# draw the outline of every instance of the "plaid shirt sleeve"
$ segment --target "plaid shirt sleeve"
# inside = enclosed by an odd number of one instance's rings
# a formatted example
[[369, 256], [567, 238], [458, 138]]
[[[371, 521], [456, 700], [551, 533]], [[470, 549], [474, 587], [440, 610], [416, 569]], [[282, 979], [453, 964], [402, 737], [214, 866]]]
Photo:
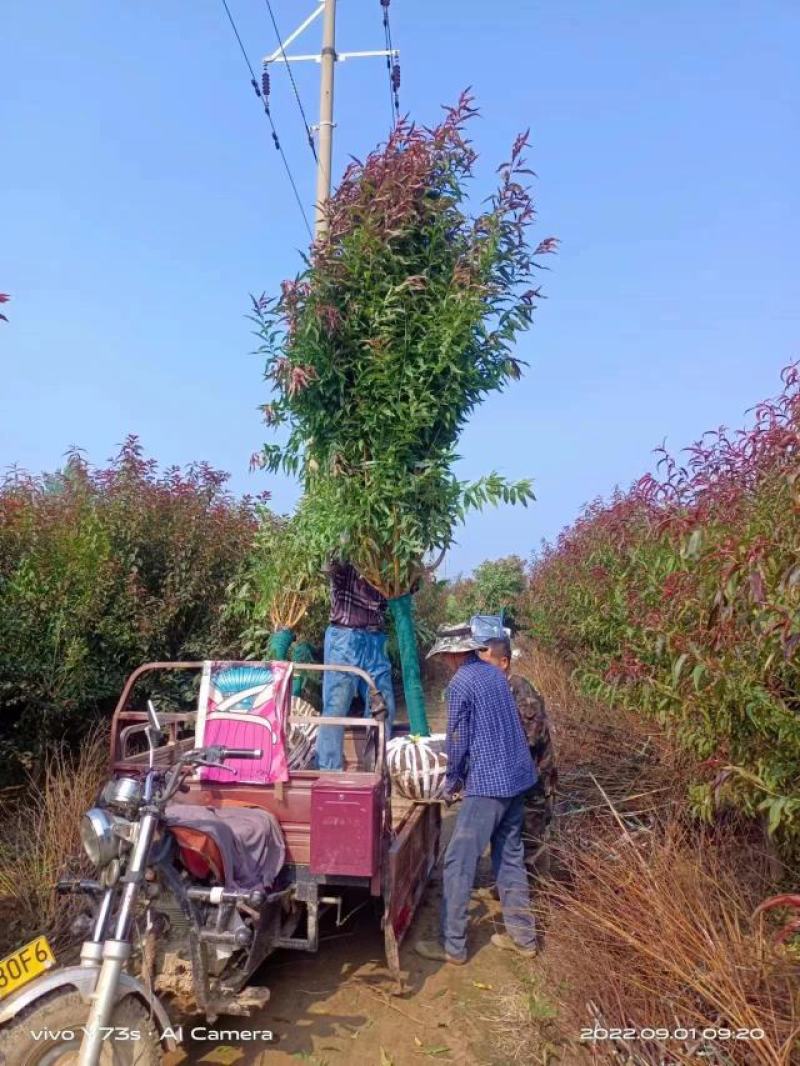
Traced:
[[454, 681], [450, 685], [447, 691], [448, 705], [448, 719], [446, 737], [447, 770], [446, 775], [446, 791], [454, 792], [466, 782], [472, 702], [470, 694], [466, 692]]

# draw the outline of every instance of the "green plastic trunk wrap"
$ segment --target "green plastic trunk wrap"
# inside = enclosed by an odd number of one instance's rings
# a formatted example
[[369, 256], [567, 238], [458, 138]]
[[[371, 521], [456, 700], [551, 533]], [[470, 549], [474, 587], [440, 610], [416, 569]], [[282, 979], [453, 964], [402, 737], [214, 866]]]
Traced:
[[417, 643], [411, 603], [411, 594], [406, 594], [389, 600], [389, 607], [395, 628], [401, 664], [404, 693], [410, 725], [410, 733], [414, 735], [428, 736], [430, 732], [426, 714], [423, 690], [421, 679]]
[[[291, 652], [291, 661], [298, 664], [314, 662], [314, 648], [308, 641], [299, 641], [293, 645]], [[300, 696], [304, 686], [307, 675], [300, 674], [296, 673], [293, 679], [292, 686], [292, 692], [293, 696]]]
[[289, 657], [289, 650], [294, 640], [294, 635], [293, 631], [287, 628], [281, 628], [272, 634], [268, 643], [266, 655], [269, 661], [286, 661]]

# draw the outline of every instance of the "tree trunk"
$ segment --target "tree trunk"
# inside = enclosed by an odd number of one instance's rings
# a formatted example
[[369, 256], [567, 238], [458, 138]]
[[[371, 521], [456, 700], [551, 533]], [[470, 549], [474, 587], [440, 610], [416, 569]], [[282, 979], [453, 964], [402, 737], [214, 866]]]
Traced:
[[417, 643], [411, 605], [411, 594], [407, 594], [389, 599], [389, 607], [394, 622], [401, 664], [404, 692], [410, 725], [410, 734], [428, 736], [430, 732], [426, 714], [423, 690], [421, 680]]

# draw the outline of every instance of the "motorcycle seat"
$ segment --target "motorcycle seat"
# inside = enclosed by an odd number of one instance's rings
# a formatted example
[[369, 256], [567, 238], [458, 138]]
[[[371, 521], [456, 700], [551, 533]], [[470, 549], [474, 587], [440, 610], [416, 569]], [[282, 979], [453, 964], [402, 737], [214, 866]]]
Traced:
[[174, 802], [166, 809], [166, 822], [180, 848], [182, 861], [193, 877], [205, 877], [209, 874], [229, 890], [267, 889], [273, 884], [285, 861], [285, 840], [278, 820], [270, 813], [261, 809], [235, 806], [215, 807]]

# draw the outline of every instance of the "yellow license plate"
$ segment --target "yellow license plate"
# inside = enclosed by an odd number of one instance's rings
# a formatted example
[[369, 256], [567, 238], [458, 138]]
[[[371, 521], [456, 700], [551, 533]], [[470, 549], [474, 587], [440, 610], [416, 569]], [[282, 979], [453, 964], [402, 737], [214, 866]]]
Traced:
[[53, 966], [56, 961], [52, 950], [45, 936], [39, 936], [11, 954], [0, 960], [0, 999], [26, 984]]

